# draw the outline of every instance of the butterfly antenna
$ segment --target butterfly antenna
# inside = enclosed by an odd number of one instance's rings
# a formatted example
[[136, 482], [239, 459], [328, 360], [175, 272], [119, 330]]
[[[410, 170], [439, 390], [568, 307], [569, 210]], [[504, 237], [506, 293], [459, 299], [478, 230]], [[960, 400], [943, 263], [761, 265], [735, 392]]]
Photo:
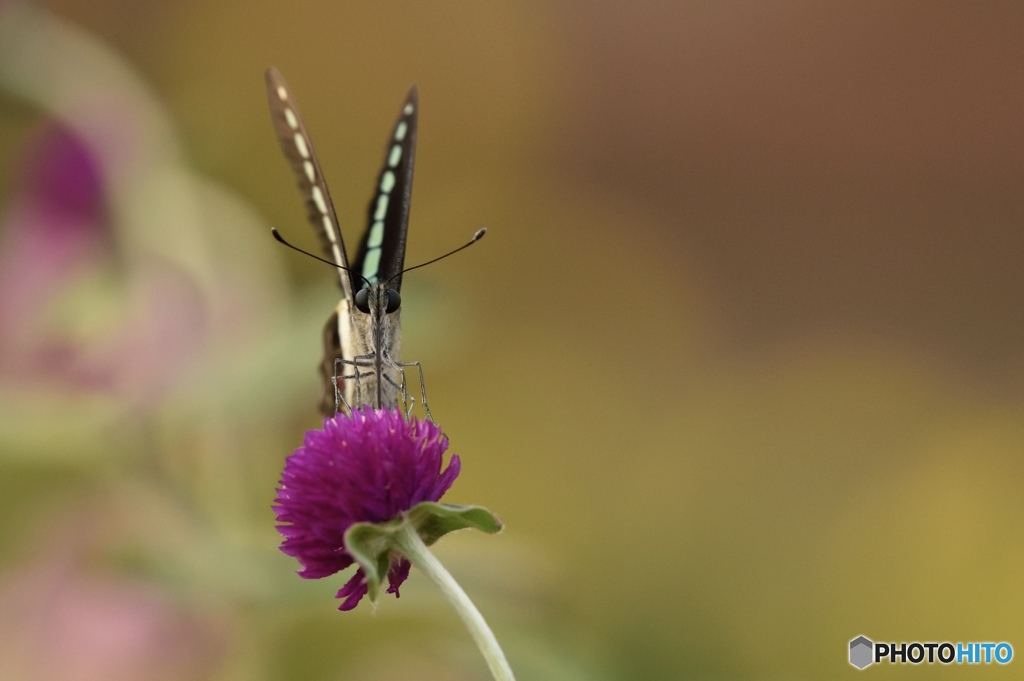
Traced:
[[484, 227], [479, 229], [469, 241], [461, 246], [445, 254], [425, 262], [405, 269], [389, 278], [386, 283], [405, 273], [434, 263], [455, 254], [467, 248], [477, 242], [485, 235], [487, 230]]
[[274, 238], [280, 243], [294, 250], [314, 259], [350, 273], [360, 278], [368, 287], [372, 285], [367, 279], [357, 272], [347, 267], [343, 266], [304, 250], [288, 242], [275, 227], [271, 227], [271, 231]]

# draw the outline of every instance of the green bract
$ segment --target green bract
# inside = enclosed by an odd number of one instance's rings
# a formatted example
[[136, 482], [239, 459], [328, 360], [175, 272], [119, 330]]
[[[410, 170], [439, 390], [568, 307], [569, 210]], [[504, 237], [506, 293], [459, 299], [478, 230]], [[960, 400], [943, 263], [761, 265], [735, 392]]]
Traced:
[[493, 535], [502, 529], [502, 523], [493, 513], [484, 507], [443, 504], [435, 502], [421, 502], [410, 509], [400, 518], [380, 523], [355, 523], [344, 534], [345, 548], [364, 571], [370, 599], [376, 601], [383, 581], [395, 556], [409, 557], [410, 549], [404, 544], [403, 535], [409, 529], [413, 529], [425, 545], [430, 545], [451, 531], [473, 528]]

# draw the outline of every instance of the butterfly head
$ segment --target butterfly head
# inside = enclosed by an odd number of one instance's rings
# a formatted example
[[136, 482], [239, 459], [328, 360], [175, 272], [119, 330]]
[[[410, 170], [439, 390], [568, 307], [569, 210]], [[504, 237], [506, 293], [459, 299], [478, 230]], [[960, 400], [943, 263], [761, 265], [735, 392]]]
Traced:
[[360, 289], [354, 296], [355, 307], [365, 314], [371, 314], [371, 309], [378, 317], [384, 314], [389, 314], [399, 311], [401, 304], [401, 297], [397, 289], [389, 287], [387, 283], [378, 283]]

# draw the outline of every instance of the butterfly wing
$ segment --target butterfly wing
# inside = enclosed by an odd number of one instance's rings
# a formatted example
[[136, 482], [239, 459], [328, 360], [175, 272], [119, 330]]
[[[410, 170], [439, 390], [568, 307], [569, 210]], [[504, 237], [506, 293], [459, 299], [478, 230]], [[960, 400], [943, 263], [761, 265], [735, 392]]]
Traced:
[[[298, 108], [282, 76], [271, 67], [266, 73], [267, 94], [272, 120], [281, 146], [294, 171], [305, 201], [308, 217], [318, 234], [327, 257], [347, 268], [349, 263], [336, 216], [324, 177]], [[337, 407], [335, 379], [337, 360], [352, 361], [355, 356], [366, 352], [361, 339], [363, 335], [355, 328], [356, 316], [362, 316], [354, 307], [354, 293], [362, 284], [349, 271], [338, 269], [339, 283], [345, 294], [324, 327], [324, 356], [320, 366], [323, 383], [321, 410], [326, 416], [333, 416]]]
[[[307, 215], [318, 234], [327, 257], [347, 268], [349, 263], [336, 216], [324, 176], [297, 106], [282, 76], [274, 68], [269, 68], [265, 76], [268, 100], [272, 121], [282, 149], [294, 171], [306, 205]], [[338, 269], [339, 282], [348, 301], [352, 301], [354, 292], [362, 285], [356, 285], [357, 278], [344, 270]]]
[[375, 192], [368, 209], [368, 228], [361, 242], [355, 262], [354, 269], [373, 283], [391, 280], [390, 287], [400, 291], [410, 209], [418, 115], [418, 91], [413, 85], [407, 96], [388, 143], [384, 165], [378, 178]]

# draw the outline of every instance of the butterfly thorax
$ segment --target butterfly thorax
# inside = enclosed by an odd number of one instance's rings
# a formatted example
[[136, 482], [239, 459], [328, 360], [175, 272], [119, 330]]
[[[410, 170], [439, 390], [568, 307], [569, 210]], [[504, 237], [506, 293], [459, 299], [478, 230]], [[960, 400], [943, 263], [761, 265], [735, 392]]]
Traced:
[[[324, 360], [321, 371], [324, 381], [324, 392], [321, 405], [324, 413], [333, 414], [336, 408], [349, 409], [367, 406], [379, 409], [397, 407], [401, 396], [402, 372], [397, 363], [400, 359], [400, 309], [388, 313], [388, 287], [377, 282], [366, 289], [366, 312], [361, 310], [347, 298], [342, 299], [325, 327], [324, 340]], [[337, 392], [343, 397], [341, 404], [336, 404]]]

